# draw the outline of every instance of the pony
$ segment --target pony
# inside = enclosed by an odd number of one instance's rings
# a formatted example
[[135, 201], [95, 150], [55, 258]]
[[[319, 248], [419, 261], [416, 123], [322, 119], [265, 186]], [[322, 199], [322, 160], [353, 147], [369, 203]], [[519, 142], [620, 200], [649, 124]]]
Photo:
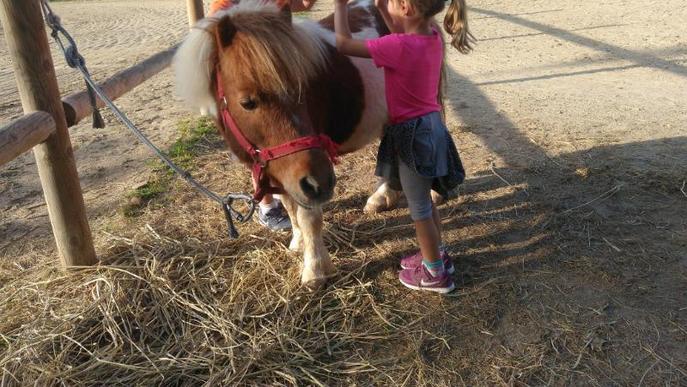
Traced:
[[[292, 222], [292, 238], [288, 248], [303, 254], [301, 283], [309, 287], [320, 287], [335, 271], [322, 237], [323, 222], [322, 205], [331, 199], [336, 182], [330, 149], [325, 143], [331, 139], [339, 156], [356, 151], [380, 138], [388, 117], [384, 91], [383, 72], [374, 65], [371, 59], [347, 57], [337, 52], [335, 45], [333, 14], [319, 21], [293, 18], [288, 7], [260, 0], [241, 0], [237, 5], [201, 20], [193, 27], [178, 49], [173, 60], [177, 93], [188, 107], [204, 112], [215, 118], [216, 126], [230, 149], [240, 161], [253, 168], [256, 187], [260, 190], [266, 185], [274, 191], [282, 192], [282, 201]], [[390, 33], [381, 16], [370, 1], [359, 1], [350, 4], [350, 28], [356, 38], [369, 39]], [[365, 212], [375, 212], [395, 207], [401, 194], [382, 181], [365, 205]], [[273, 149], [305, 139], [308, 145], [285, 153], [278, 158], [260, 159], [267, 149]]]

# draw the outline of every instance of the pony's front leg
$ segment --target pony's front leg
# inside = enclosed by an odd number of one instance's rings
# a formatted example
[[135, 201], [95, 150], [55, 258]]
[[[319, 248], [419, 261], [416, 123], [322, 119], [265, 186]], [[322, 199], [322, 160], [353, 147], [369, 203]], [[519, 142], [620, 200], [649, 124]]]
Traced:
[[306, 208], [299, 206], [297, 210], [297, 221], [302, 233], [303, 241], [303, 257], [304, 259], [301, 277], [301, 283], [309, 288], [314, 289], [323, 285], [326, 281], [328, 277], [334, 273], [334, 268], [322, 237], [323, 227], [323, 221], [322, 210], [320, 207], [312, 208]]
[[376, 190], [368, 199], [363, 212], [370, 213], [376, 213], [387, 210], [394, 209], [397, 205], [400, 199], [402, 192], [390, 188], [387, 182], [382, 179], [380, 179]]
[[303, 252], [303, 243], [302, 232], [299, 226], [297, 214], [298, 214], [298, 206], [294, 200], [290, 196], [286, 194], [281, 194], [281, 200], [289, 216], [291, 222], [292, 230], [292, 238], [289, 245], [289, 250], [296, 252]]

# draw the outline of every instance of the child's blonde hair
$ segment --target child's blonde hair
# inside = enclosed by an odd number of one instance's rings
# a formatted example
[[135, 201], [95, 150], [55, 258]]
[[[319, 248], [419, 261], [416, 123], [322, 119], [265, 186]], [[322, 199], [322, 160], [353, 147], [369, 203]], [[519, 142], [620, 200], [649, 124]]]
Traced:
[[[472, 45], [475, 41], [475, 39], [469, 30], [467, 15], [467, 8], [465, 0], [452, 0], [445, 16], [443, 25], [445, 30], [451, 37], [451, 45], [463, 54], [469, 53], [472, 49]], [[422, 17], [431, 18], [442, 11], [445, 6], [445, 0], [406, 0], [411, 4]]]

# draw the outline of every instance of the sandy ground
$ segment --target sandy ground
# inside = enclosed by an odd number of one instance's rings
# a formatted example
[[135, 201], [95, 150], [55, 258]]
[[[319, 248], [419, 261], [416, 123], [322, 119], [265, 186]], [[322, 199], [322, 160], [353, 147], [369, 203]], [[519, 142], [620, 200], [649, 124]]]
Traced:
[[[179, 42], [187, 30], [185, 6], [183, 2], [165, 1], [97, 1], [75, 2], [56, 2], [53, 9], [61, 16], [64, 25], [74, 37], [92, 75], [97, 79], [103, 79]], [[108, 126], [104, 129], [91, 129], [90, 118], [70, 129], [71, 137], [89, 215], [96, 224], [99, 217], [107, 217], [125, 192], [146, 179], [143, 163], [150, 155], [148, 150], [137, 142], [124, 126], [120, 125], [110, 113], [103, 111]], [[50, 228], [32, 153], [28, 153], [2, 168], [0, 172], [0, 205], [3, 215], [0, 224], [2, 247], [7, 247], [7, 243], [29, 237], [50, 241]], [[157, 143], [164, 147], [175, 137], [178, 121], [188, 115], [174, 98], [171, 71], [167, 69], [151, 80], [117, 101], [121, 109]], [[6, 44], [3, 38], [0, 42], [0, 121], [6, 123], [22, 114], [10, 59], [6, 52]], [[66, 65], [55, 44], [51, 41], [54, 62], [63, 95], [82, 89], [83, 82], [74, 71]]]
[[[603, 356], [613, 367], [591, 362], [586, 368], [595, 378], [566, 380], [613, 386], [613, 375], [603, 374], [608, 368], [627, 373], [634, 385], [641, 379], [658, 384], [687, 383], [687, 207], [687, 9], [682, 0], [651, 1], [625, 0], [574, 3], [558, 0], [520, 2], [472, 0], [470, 25], [479, 42], [471, 55], [449, 54], [448, 123], [458, 142], [470, 177], [456, 219], [446, 219], [448, 239], [460, 253], [463, 284], [470, 284], [485, 273], [532, 269], [545, 286], [524, 275], [512, 287], [502, 284], [495, 289], [494, 322], [482, 336], [493, 351], [526, 351], [528, 347], [514, 342], [551, 342], [558, 354], [558, 337], [536, 325], [536, 317], [565, 312], [582, 319], [590, 313], [606, 322], [582, 334], [581, 351], [612, 351]], [[53, 5], [77, 40], [94, 76], [105, 77], [179, 41], [187, 27], [183, 1], [66, 1]], [[95, 238], [124, 202], [124, 194], [147, 179], [149, 152], [107, 114], [107, 129], [90, 129], [88, 121], [70, 129], [87, 208]], [[54, 247], [32, 155], [28, 153], [0, 169], [0, 256], [13, 260], [36, 250], [51, 252]], [[172, 76], [168, 69], [118, 101], [122, 108], [161, 146], [176, 138], [176, 122], [188, 116], [173, 96]], [[0, 40], [0, 122], [5, 123], [21, 114], [6, 46]], [[58, 76], [64, 94], [81, 88], [81, 83], [56, 54]], [[636, 343], [638, 353], [657, 354], [656, 363], [633, 355], [619, 360], [632, 333], [647, 338]], [[518, 378], [507, 371], [517, 365], [494, 362], [495, 372], [507, 384]], [[341, 184], [367, 174], [343, 164]], [[328, 2], [316, 3], [312, 17], [326, 15], [332, 8]], [[521, 316], [510, 307], [514, 299], [528, 312]], [[534, 296], [542, 309], [530, 308], [529, 301]], [[580, 364], [581, 355], [568, 363], [573, 370]], [[628, 322], [620, 328], [611, 327], [610, 320]], [[546, 258], [555, 256], [556, 264], [548, 267]], [[617, 333], [624, 345], [608, 339]]]
[[[528, 4], [474, 1], [472, 5], [472, 29], [480, 41], [474, 53], [468, 56], [452, 53], [448, 104], [451, 124], [468, 125], [477, 136], [475, 147], [490, 149], [488, 159], [467, 158], [468, 167], [483, 169], [487, 160], [523, 167], [530, 160], [583, 151], [601, 145], [627, 146], [627, 159], [639, 167], [662, 160], [684, 168], [684, 159], [676, 152], [664, 152], [660, 148], [685, 145], [669, 140], [687, 133], [687, 82], [685, 28], [678, 22], [687, 11], [673, 2], [657, 2], [648, 7], [645, 3], [624, 1], [566, 7], [565, 2], [541, 1]], [[93, 75], [104, 78], [178, 42], [186, 30], [184, 3], [179, 1], [76, 1], [55, 3], [55, 10], [76, 39]], [[91, 129], [87, 120], [70, 130], [89, 215], [97, 224], [97, 218], [108, 215], [121, 199], [122, 193], [146, 180], [140, 169], [150, 153], [107, 113], [108, 128], [100, 130]], [[30, 153], [1, 168], [0, 175], [3, 247], [18, 239], [49, 235], [49, 224], [32, 155]], [[164, 146], [175, 136], [176, 121], [189, 115], [174, 98], [171, 72], [166, 70], [118, 101], [122, 109], [157, 142]], [[9, 56], [0, 54], [0, 123], [5, 123], [22, 115]], [[52, 47], [61, 90], [66, 94], [82, 88], [82, 82]], [[316, 4], [313, 17], [328, 14], [330, 4]], [[4, 39], [0, 44], [0, 53], [7, 51]]]
[[[485, 169], [485, 160], [523, 167], [532, 159], [551, 157], [585, 151], [600, 145], [612, 145], [638, 168], [661, 161], [674, 168], [684, 168], [684, 162], [673, 149], [685, 144], [679, 137], [687, 134], [687, 82], [685, 28], [681, 23], [687, 12], [678, 2], [658, 2], [620, 1], [570, 6], [561, 1], [540, 1], [526, 3], [473, 1], [472, 6], [472, 29], [480, 42], [474, 53], [465, 57], [452, 51], [449, 113], [452, 124], [470, 126], [480, 145], [491, 151], [487, 157], [467, 158], [466, 163], [473, 169]], [[54, 5], [66, 25], [75, 37], [93, 75], [104, 78], [178, 42], [186, 31], [184, 2], [148, 0], [144, 2], [124, 1], [59, 2]], [[98, 217], [107, 216], [125, 191], [145, 180], [141, 173], [142, 162], [150, 155], [111, 115], [106, 114], [109, 127], [94, 131], [86, 121], [70, 130], [89, 214], [96, 223]], [[0, 225], [4, 248], [10, 242], [23, 238], [49, 235], [49, 228], [33, 158], [30, 153], [0, 169], [0, 205], [3, 215]], [[122, 109], [156, 141], [163, 145], [173, 139], [177, 120], [188, 115], [174, 98], [170, 71], [166, 70], [118, 101]], [[9, 56], [4, 54], [0, 56], [0, 122], [5, 123], [22, 115]], [[82, 88], [82, 82], [52, 47], [61, 90], [66, 94]], [[316, 4], [312, 17], [326, 15], [330, 10], [330, 4]], [[0, 43], [0, 54], [7, 51], [3, 39]]]

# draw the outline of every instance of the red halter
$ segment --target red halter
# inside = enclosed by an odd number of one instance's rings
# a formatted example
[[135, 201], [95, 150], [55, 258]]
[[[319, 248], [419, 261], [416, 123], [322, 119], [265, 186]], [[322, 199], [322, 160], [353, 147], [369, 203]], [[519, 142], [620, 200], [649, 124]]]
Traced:
[[301, 137], [283, 144], [263, 149], [260, 149], [251, 143], [241, 131], [232, 117], [228, 110], [227, 101], [222, 85], [220, 72], [217, 68], [217, 95], [220, 102], [222, 121], [225, 128], [230, 130], [239, 144], [249, 155], [253, 161], [251, 169], [255, 192], [253, 196], [254, 200], [259, 201], [268, 193], [284, 193], [283, 189], [271, 185], [269, 180], [264, 173], [264, 169], [269, 161], [289, 155], [301, 151], [314, 148], [322, 148], [327, 154], [331, 162], [335, 164], [338, 162], [337, 155], [337, 151], [338, 145], [332, 141], [330, 137], [324, 134]]

